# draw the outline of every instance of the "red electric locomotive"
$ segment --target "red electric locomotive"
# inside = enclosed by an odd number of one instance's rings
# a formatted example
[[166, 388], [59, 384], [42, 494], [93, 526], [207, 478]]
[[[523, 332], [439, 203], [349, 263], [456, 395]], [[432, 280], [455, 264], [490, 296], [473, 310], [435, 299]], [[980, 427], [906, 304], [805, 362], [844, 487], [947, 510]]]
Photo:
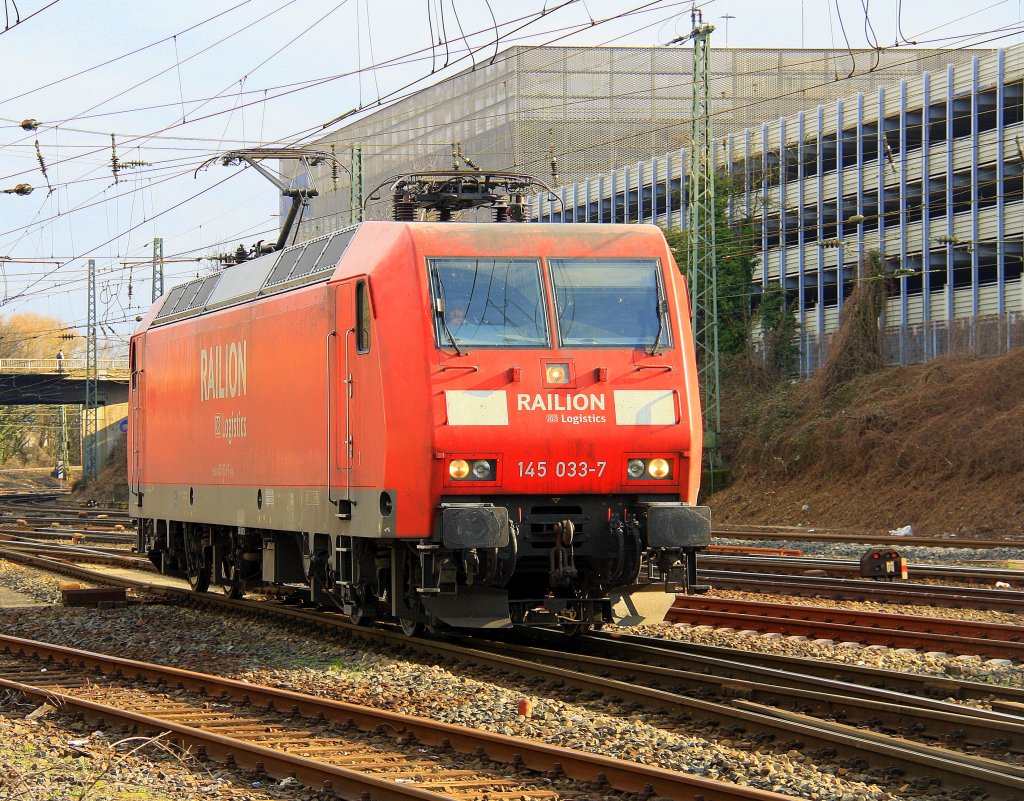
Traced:
[[[155, 303], [131, 341], [130, 509], [139, 520], [139, 546], [164, 573], [186, 576], [196, 591], [217, 584], [233, 595], [266, 583], [306, 588], [315, 603], [342, 610], [360, 623], [383, 613], [397, 618], [410, 633], [425, 625], [475, 628], [537, 623], [570, 627], [664, 615], [678, 586], [693, 587], [696, 551], [710, 542], [709, 511], [696, 505], [702, 442], [694, 353], [684, 284], [660, 230], [647, 225], [394, 222], [365, 223], [244, 262], [175, 288]], [[638, 585], [643, 562], [657, 582]]]

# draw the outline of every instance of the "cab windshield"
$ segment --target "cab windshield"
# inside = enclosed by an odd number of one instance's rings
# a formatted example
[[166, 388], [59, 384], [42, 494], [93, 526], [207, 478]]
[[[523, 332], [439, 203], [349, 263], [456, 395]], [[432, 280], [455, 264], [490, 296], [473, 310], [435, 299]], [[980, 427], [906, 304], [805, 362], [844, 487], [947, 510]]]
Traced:
[[432, 296], [441, 304], [435, 304], [434, 325], [436, 342], [439, 347], [471, 348], [476, 347], [549, 347], [546, 304], [542, 287], [539, 261], [535, 259], [509, 259], [449, 258], [428, 260]]
[[651, 348], [671, 345], [671, 329], [666, 312], [658, 259], [549, 259], [549, 266], [554, 289], [560, 341], [561, 346]]

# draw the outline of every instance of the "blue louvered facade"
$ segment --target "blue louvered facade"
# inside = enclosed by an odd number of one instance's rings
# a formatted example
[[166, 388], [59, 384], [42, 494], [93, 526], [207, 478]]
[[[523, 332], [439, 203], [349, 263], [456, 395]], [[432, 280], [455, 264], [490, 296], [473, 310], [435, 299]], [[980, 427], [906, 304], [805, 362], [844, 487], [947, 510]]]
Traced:
[[[730, 199], [731, 214], [751, 217], [759, 237], [753, 304], [768, 282], [781, 282], [800, 322], [800, 370], [805, 374], [815, 370], [869, 253], [878, 250], [891, 281], [885, 312], [885, 353], [888, 363], [919, 363], [954, 351], [990, 355], [1024, 343], [1024, 143], [1024, 48], [1016, 47], [984, 55], [871, 92], [846, 97], [717, 140], [716, 162], [741, 190]], [[533, 210], [540, 221], [653, 221], [675, 228], [684, 227], [686, 149], [557, 190], [558, 198], [535, 197]]]

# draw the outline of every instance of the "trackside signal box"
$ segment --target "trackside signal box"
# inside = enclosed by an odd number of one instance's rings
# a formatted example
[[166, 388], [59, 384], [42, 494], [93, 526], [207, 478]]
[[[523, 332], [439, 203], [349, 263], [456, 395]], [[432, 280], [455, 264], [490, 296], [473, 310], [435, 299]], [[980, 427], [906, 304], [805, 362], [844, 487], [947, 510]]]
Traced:
[[884, 579], [907, 578], [907, 566], [902, 556], [895, 550], [883, 548], [871, 548], [860, 558], [860, 573], [863, 578]]

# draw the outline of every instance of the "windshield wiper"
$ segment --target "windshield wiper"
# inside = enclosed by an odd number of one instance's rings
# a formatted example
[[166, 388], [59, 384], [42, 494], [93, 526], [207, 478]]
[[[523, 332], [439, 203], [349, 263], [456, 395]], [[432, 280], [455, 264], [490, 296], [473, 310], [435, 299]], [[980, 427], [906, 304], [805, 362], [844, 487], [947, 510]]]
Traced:
[[660, 346], [664, 328], [665, 316], [667, 312], [667, 300], [659, 297], [656, 305], [658, 317], [659, 325], [655, 341], [648, 352], [648, 356], [661, 355]]
[[455, 337], [450, 329], [446, 317], [445, 310], [444, 290], [440, 275], [435, 269], [434, 276], [437, 285], [438, 295], [437, 302], [435, 308], [435, 314], [440, 317], [443, 330], [448, 340], [456, 352], [457, 355], [461, 356], [468, 352], [461, 349]]

